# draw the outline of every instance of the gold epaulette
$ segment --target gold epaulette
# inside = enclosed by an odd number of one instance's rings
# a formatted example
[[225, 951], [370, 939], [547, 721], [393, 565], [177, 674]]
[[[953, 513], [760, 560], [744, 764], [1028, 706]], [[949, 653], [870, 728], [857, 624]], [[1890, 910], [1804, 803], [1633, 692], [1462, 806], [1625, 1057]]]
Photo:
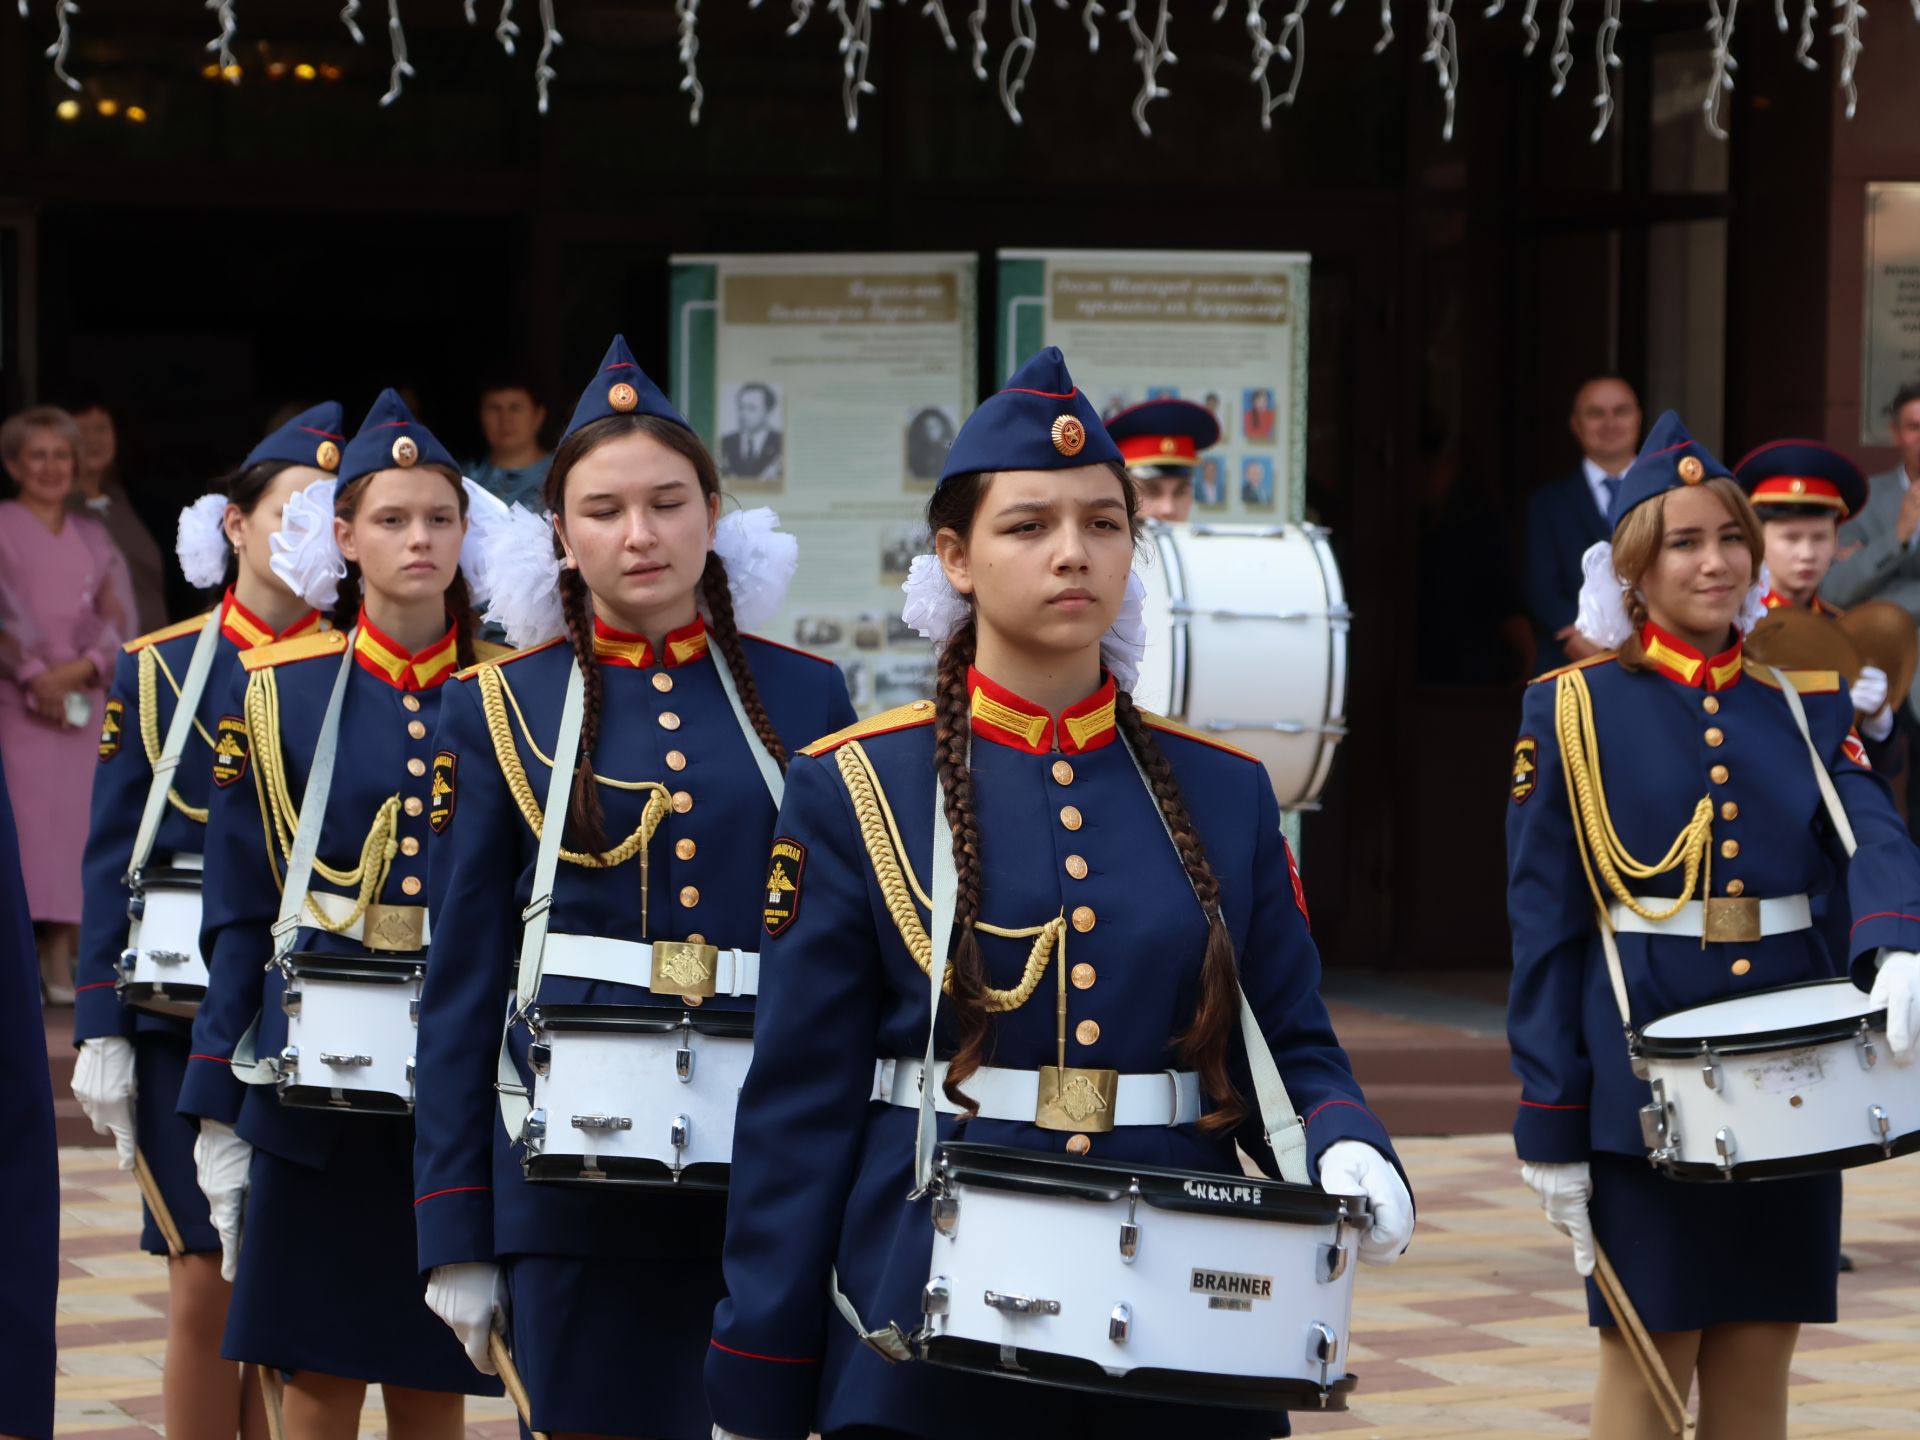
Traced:
[[[1797, 692], [1803, 694], [1821, 694], [1838, 693], [1842, 677], [1836, 670], [1782, 669], [1781, 673], [1788, 678]], [[1771, 688], [1780, 689], [1771, 672], [1772, 668], [1751, 659], [1744, 659], [1746, 673]]]
[[214, 614], [210, 611], [189, 619], [166, 626], [126, 642], [122, 647], [126, 653], [133, 654], [155, 644], [185, 635], [198, 633]]
[[455, 680], [467, 679], [489, 665], [505, 664], [517, 659], [540, 652], [565, 642], [565, 636], [558, 636], [533, 646], [519, 649], [479, 640], [475, 640], [476, 663], [456, 672]]
[[1142, 709], [1138, 711], [1141, 719], [1149, 728], [1180, 736], [1228, 753], [1256, 764], [1264, 763], [1258, 757], [1213, 735], [1192, 728], [1163, 716]]
[[932, 723], [935, 718], [934, 701], [922, 699], [884, 711], [829, 734], [804, 747], [802, 752], [812, 757], [825, 754], [850, 741], [863, 739], [886, 732]]
[[1610, 650], [1548, 670], [1528, 682], [1534, 684], [1557, 680], [1561, 675], [1616, 659], [1618, 651]]
[[347, 646], [347, 632], [340, 630], [326, 630], [293, 637], [243, 651], [240, 657], [245, 671], [252, 672], [286, 663], [315, 657], [341, 654]]

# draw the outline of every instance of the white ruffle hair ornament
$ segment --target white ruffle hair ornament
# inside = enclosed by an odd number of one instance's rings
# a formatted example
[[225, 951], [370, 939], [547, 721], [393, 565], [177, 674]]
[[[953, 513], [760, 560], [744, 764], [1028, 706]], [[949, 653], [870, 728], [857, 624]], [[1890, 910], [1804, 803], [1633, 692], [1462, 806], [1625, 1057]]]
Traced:
[[[902, 589], [907, 598], [902, 608], [902, 620], [939, 649], [966, 621], [971, 607], [951, 585], [935, 554], [922, 554], [914, 557]], [[1120, 610], [1100, 641], [1101, 660], [1119, 688], [1131, 692], [1147, 647], [1144, 614], [1145, 583], [1136, 570], [1130, 572]]]
[[225, 494], [211, 493], [202, 496], [179, 513], [176, 532], [176, 554], [184, 576], [195, 588], [205, 590], [219, 587], [226, 578], [227, 557], [232, 547], [224, 531], [224, 514], [230, 502]]
[[[1602, 540], [1589, 547], [1582, 557], [1584, 577], [1579, 597], [1575, 628], [1584, 638], [1606, 650], [1617, 650], [1634, 632], [1625, 601], [1631, 588], [1614, 570], [1611, 542]], [[1771, 589], [1771, 575], [1763, 562], [1755, 582], [1749, 589], [1734, 622], [1744, 639], [1767, 613], [1764, 598]]]
[[[516, 505], [491, 536], [481, 563], [490, 598], [483, 619], [502, 626], [511, 645], [522, 648], [549, 640], [566, 632], [559, 592], [560, 558], [554, 554], [552, 521]], [[728, 514], [718, 521], [712, 549], [725, 564], [736, 627], [742, 631], [755, 631], [778, 614], [798, 566], [798, 539], [778, 529], [779, 517], [771, 508], [762, 507]], [[698, 604], [703, 618], [709, 619], [703, 598]]]

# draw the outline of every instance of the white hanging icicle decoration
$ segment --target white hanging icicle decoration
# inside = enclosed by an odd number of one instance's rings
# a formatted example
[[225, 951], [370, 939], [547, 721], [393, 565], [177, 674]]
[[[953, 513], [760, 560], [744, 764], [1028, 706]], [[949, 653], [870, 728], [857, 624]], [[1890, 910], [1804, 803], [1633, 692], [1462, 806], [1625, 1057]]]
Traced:
[[1799, 35], [1795, 58], [1802, 67], [1810, 71], [1817, 71], [1818, 65], [1811, 52], [1816, 40], [1815, 24], [1818, 0], [1802, 0]]
[[699, 0], [676, 0], [676, 12], [679, 18], [679, 59], [685, 71], [679, 87], [680, 92], [690, 95], [689, 124], [697, 126], [700, 121], [705, 89], [698, 78], [697, 61], [699, 43], [696, 26]]
[[1037, 23], [1030, 0], [1011, 0], [1011, 12], [1014, 35], [1002, 57], [999, 69], [999, 88], [1003, 105], [1014, 125], [1023, 124], [1023, 118], [1018, 107], [1018, 96], [1024, 86], [1037, 44]]
[[[1457, 28], [1452, 13], [1453, 0], [1428, 0], [1427, 29], [1427, 48], [1421, 58], [1435, 67], [1436, 79], [1444, 98], [1443, 141], [1451, 142], [1454, 132], [1459, 71]], [[1569, 7], [1573, 0], [1565, 0]]]
[[550, 84], [558, 75], [550, 62], [552, 51], [564, 41], [558, 29], [553, 7], [554, 0], [540, 0], [542, 44], [536, 60], [535, 77], [538, 112], [543, 115], [548, 114]]
[[1598, 88], [1593, 104], [1601, 111], [1589, 140], [1597, 144], [1609, 126], [1614, 110], [1612, 87], [1612, 72], [1620, 68], [1616, 42], [1621, 26], [1621, 0], [1604, 0], [1603, 18], [1596, 36], [1596, 63]]
[[[1106, 13], [1105, 8], [1095, 0], [1085, 0], [1081, 15], [1082, 24], [1087, 34], [1089, 53], [1099, 53], [1100, 37], [1097, 23], [1098, 19]], [[1221, 0], [1221, 8], [1215, 12], [1216, 20], [1228, 1]]]
[[512, 18], [513, 0], [503, 0], [494, 32], [495, 39], [502, 47], [505, 55], [512, 56], [516, 53], [516, 38], [520, 33], [520, 27]]
[[[922, 16], [933, 20], [940, 35], [944, 48], [950, 52], [957, 51], [957, 41], [953, 33], [946, 13], [944, 0], [926, 0], [921, 11]], [[910, 4], [912, 0], [899, 0], [902, 5]]]
[[355, 45], [364, 44], [365, 37], [357, 21], [357, 17], [361, 8], [362, 0], [347, 0], [339, 14], [340, 18]]
[[1491, 0], [1491, 3], [1487, 4], [1483, 11], [1483, 18], [1495, 18], [1503, 12], [1505, 5], [1505, 0]]
[[236, 0], [205, 0], [205, 8], [215, 12], [221, 28], [219, 35], [205, 45], [205, 50], [216, 55], [221, 72], [231, 83], [238, 85], [240, 76], [231, 47], [232, 40], [237, 31]]
[[832, 0], [828, 11], [839, 18], [843, 30], [838, 49], [842, 57], [843, 83], [843, 106], [849, 132], [857, 131], [860, 96], [874, 93], [874, 86], [865, 79], [871, 48], [872, 0]]
[[404, 79], [412, 77], [415, 72], [409, 62], [406, 41], [399, 14], [399, 0], [388, 0], [388, 27], [392, 60], [390, 72], [390, 86], [379, 102], [383, 108], [390, 106], [402, 93]]
[[985, 36], [988, 0], [976, 0], [975, 8], [968, 17], [968, 26], [972, 39], [971, 66], [977, 79], [985, 83], [990, 77], [984, 63], [989, 49]]
[[813, 0], [792, 0], [791, 12], [793, 17], [784, 33], [789, 37], [796, 35], [804, 28], [812, 13]]
[[[82, 84], [67, 71], [66, 63], [71, 47], [71, 17], [78, 13], [78, 5], [72, 0], [56, 0], [57, 31], [55, 40], [43, 53], [53, 62], [52, 67], [56, 78], [70, 91], [79, 91]], [[26, 13], [25, 0], [22, 0], [22, 15]]]
[[1542, 34], [1536, 18], [1537, 12], [1538, 0], [1526, 0], [1521, 16], [1521, 25], [1526, 37], [1522, 52], [1523, 58], [1530, 58], [1536, 49]]
[[1374, 45], [1372, 53], [1377, 56], [1385, 52], [1391, 45], [1395, 37], [1391, 13], [1391, 0], [1380, 0], [1380, 13], [1381, 35]]
[[1842, 18], [1831, 27], [1829, 34], [1843, 39], [1839, 75], [1839, 83], [1846, 97], [1845, 118], [1851, 120], [1855, 117], [1858, 99], [1855, 71], [1857, 60], [1864, 45], [1860, 36], [1860, 23], [1866, 12], [1858, 0], [1836, 0], [1835, 8]]
[[1719, 119], [1723, 96], [1733, 89], [1732, 71], [1737, 67], [1730, 49], [1739, 0], [1728, 0], [1723, 11], [1719, 0], [1710, 0], [1710, 16], [1707, 27], [1714, 40], [1711, 71], [1707, 91], [1701, 103], [1707, 129], [1717, 139], [1726, 140], [1728, 136]]
[[1146, 117], [1146, 108], [1154, 99], [1167, 97], [1170, 92], [1158, 83], [1157, 72], [1162, 64], [1178, 63], [1167, 42], [1167, 32], [1170, 21], [1169, 0], [1159, 0], [1155, 31], [1150, 36], [1138, 23], [1138, 0], [1130, 0], [1120, 17], [1127, 25], [1134, 42], [1134, 61], [1140, 68], [1143, 82], [1132, 105], [1133, 119], [1141, 134], [1150, 138], [1152, 132]]
[[[1258, 0], [1250, 0], [1247, 24], [1254, 40], [1254, 65], [1252, 78], [1261, 91], [1261, 125], [1263, 130], [1271, 130], [1273, 110], [1294, 104], [1304, 71], [1306, 48], [1305, 14], [1309, 0], [1295, 0], [1294, 7], [1283, 20], [1277, 40], [1270, 39]], [[1273, 94], [1269, 70], [1276, 57], [1289, 65], [1288, 83], [1277, 97]]]
[[1561, 0], [1554, 42], [1549, 61], [1549, 68], [1553, 78], [1550, 94], [1556, 98], [1563, 93], [1569, 80], [1574, 63], [1571, 44], [1573, 30], [1572, 19], [1573, 0]]

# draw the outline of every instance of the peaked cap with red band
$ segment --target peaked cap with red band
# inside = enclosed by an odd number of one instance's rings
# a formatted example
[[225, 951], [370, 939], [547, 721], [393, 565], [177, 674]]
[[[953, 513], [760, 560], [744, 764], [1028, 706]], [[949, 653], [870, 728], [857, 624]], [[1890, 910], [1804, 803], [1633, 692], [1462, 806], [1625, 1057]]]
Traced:
[[1006, 387], [981, 403], [961, 428], [948, 453], [940, 482], [969, 473], [1020, 470], [1054, 470], [1121, 461], [1121, 454], [1089, 399], [1075, 386], [1060, 349], [1049, 346], [1025, 362], [1009, 380]]
[[1868, 496], [1868, 480], [1860, 468], [1845, 456], [1818, 442], [1798, 439], [1777, 441], [1758, 447], [1735, 466], [1736, 477], [1757, 508], [1778, 511], [1774, 519], [1797, 512], [1808, 515], [1831, 513], [1843, 520], [1862, 511]]
[[1731, 471], [1691, 435], [1674, 411], [1665, 411], [1655, 423], [1635, 460], [1623, 475], [1608, 519], [1610, 528], [1616, 530], [1631, 509], [1670, 490], [1695, 485], [1714, 478], [1734, 478]]
[[423, 464], [438, 464], [458, 475], [461, 469], [451, 454], [424, 425], [415, 419], [397, 392], [391, 386], [380, 393], [357, 432], [347, 444], [340, 463], [339, 482], [343, 487], [366, 475], [393, 469], [406, 469]]
[[663, 419], [691, 432], [692, 428], [663, 392], [639, 367], [622, 335], [615, 334], [599, 369], [583, 390], [562, 440], [590, 423], [620, 414], [644, 414]]
[[1199, 453], [1216, 445], [1220, 438], [1220, 426], [1213, 414], [1200, 404], [1175, 398], [1151, 400], [1125, 408], [1106, 420], [1107, 429], [1128, 467], [1176, 467], [1190, 469], [1198, 463]]
[[249, 452], [241, 466], [243, 470], [265, 462], [282, 462], [331, 471], [339, 466], [346, 441], [343, 408], [338, 402], [328, 401], [316, 405], [295, 416], [262, 440]]

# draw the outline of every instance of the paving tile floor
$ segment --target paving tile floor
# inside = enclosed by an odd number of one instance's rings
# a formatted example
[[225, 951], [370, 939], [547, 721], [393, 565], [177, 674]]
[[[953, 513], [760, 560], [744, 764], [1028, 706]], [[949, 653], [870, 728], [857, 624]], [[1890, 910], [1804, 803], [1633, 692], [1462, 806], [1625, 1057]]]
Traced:
[[[1386, 1440], [1484, 1440], [1487, 1436], [1574, 1437], [1584, 1433], [1596, 1350], [1564, 1240], [1546, 1227], [1530, 1194], [1521, 1187], [1506, 1136], [1413, 1138], [1402, 1146], [1421, 1203], [1421, 1229], [1412, 1251], [1391, 1269], [1363, 1268], [1357, 1289], [1352, 1366], [1361, 1383], [1348, 1414], [1296, 1417], [1295, 1433]], [[99, 1440], [134, 1440], [160, 1431], [166, 1288], [162, 1263], [139, 1252], [137, 1195], [131, 1178], [116, 1170], [110, 1148], [63, 1148], [62, 1275], [57, 1433]], [[1848, 1173], [1843, 1241], [1858, 1270], [1841, 1278], [1840, 1322], [1805, 1332], [1793, 1370], [1791, 1435], [1869, 1440], [1920, 1433], [1920, 1155]], [[476, 1440], [504, 1440], [518, 1431], [505, 1401], [477, 1400], [468, 1405], [468, 1434]], [[361, 1425], [363, 1436], [385, 1435], [376, 1394]]]

